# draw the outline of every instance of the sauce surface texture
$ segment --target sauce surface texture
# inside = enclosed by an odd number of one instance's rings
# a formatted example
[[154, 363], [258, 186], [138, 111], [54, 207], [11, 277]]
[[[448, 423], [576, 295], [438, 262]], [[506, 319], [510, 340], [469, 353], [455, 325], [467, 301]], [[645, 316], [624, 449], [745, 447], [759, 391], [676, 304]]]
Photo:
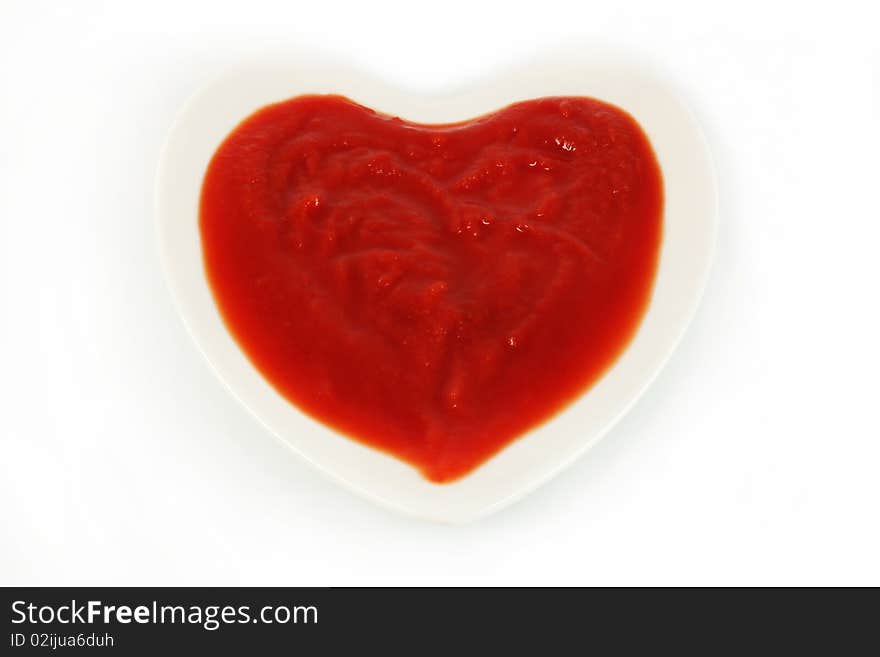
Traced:
[[430, 481], [447, 482], [467, 474], [515, 438], [553, 415], [592, 385], [620, 355], [634, 335], [650, 299], [662, 237], [662, 177], [651, 146], [637, 123], [621, 109], [592, 99], [576, 97], [543, 98], [519, 103], [458, 125], [422, 125], [381, 114], [338, 96], [304, 96], [261, 109], [236, 127], [215, 153], [204, 178], [200, 208], [200, 229], [207, 276], [224, 321], [248, 357], [278, 392], [306, 413], [345, 434], [415, 465]]

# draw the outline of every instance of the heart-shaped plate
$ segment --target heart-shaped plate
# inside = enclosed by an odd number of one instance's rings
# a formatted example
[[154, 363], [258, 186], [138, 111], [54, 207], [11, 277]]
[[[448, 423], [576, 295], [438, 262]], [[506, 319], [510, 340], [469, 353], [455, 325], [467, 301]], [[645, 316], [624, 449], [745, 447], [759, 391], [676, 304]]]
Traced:
[[[209, 85], [187, 103], [169, 134], [157, 177], [157, 223], [159, 246], [168, 281], [187, 328], [221, 380], [268, 430], [323, 472], [362, 495], [395, 510], [438, 521], [462, 522], [490, 513], [524, 495], [555, 475], [599, 440], [636, 401], [669, 358], [695, 310], [708, 274], [715, 240], [717, 216], [715, 180], [706, 144], [692, 116], [660, 82], [633, 65], [617, 62], [607, 54], [588, 56], [568, 53], [519, 67], [487, 84], [441, 99], [402, 92], [345, 66], [328, 63], [303, 65], [304, 59], [281, 57], [234, 71]], [[517, 440], [461, 480], [441, 485], [427, 481], [411, 466], [342, 435], [305, 415], [276, 391], [248, 360], [228, 331], [215, 304], [204, 270], [198, 215], [200, 188], [208, 164], [220, 143], [239, 122], [260, 107], [303, 94], [339, 94], [380, 111], [420, 123], [452, 123], [484, 114], [517, 101], [546, 96], [589, 96], [618, 106], [635, 117], [650, 139], [662, 171], [664, 183], [664, 233], [652, 300], [633, 340], [609, 371], [573, 404]]]

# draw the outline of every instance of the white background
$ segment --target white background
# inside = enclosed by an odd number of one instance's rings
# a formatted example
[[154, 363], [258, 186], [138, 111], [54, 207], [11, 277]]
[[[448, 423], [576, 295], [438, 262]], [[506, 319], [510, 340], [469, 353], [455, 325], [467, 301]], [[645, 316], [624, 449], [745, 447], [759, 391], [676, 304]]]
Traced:
[[[270, 585], [431, 584], [880, 584], [880, 427], [878, 421], [880, 314], [880, 58], [869, 4], [815, 3], [591, 2], [292, 2], [0, 2], [0, 545], [0, 584], [237, 584]], [[694, 110], [705, 130], [720, 176], [721, 222], [716, 264], [702, 305], [682, 345], [650, 391], [598, 447], [552, 482], [513, 507], [468, 526], [438, 526], [395, 516], [336, 487], [271, 438], [216, 382], [177, 317], [159, 267], [152, 222], [153, 181], [161, 143], [177, 109], [199, 86], [243, 58], [277, 46], [318, 47], [418, 93], [462, 86], [560, 42], [611, 45], [627, 51], [666, 76]]]

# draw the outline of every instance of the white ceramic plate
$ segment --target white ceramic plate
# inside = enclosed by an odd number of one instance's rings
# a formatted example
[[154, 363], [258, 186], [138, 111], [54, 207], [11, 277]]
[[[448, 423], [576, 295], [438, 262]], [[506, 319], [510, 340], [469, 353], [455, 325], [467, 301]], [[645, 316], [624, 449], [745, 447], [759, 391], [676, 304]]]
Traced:
[[[716, 230], [716, 194], [714, 176], [706, 145], [692, 116], [663, 85], [647, 73], [607, 55], [573, 55], [569, 53], [518, 68], [465, 92], [441, 98], [409, 94], [340, 65], [283, 56], [236, 71], [210, 84], [185, 105], [170, 133], [160, 163], [157, 182], [157, 221], [159, 248], [169, 284], [187, 328], [221, 380], [235, 396], [273, 434], [324, 473], [363, 496], [398, 511], [438, 521], [463, 522], [498, 510], [553, 477], [598, 441], [636, 401], [669, 358], [695, 310], [710, 268]], [[635, 338], [616, 363], [595, 386], [560, 414], [518, 439], [466, 477], [446, 485], [429, 484], [413, 467], [358, 443], [309, 418], [281, 396], [263, 378], [244, 355], [222, 322], [204, 274], [198, 223], [198, 202], [203, 175], [215, 149], [240, 121], [264, 105], [306, 93], [338, 93], [377, 110], [418, 122], [445, 123], [471, 118], [520, 100], [550, 95], [583, 95], [609, 102], [629, 111], [647, 132], [659, 160], [665, 183], [664, 238], [653, 298]]]

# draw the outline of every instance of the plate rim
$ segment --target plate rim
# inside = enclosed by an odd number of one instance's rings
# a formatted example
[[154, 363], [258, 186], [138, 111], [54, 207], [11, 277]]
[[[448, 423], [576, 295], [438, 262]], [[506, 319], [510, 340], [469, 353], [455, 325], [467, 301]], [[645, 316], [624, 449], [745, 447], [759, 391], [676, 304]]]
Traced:
[[[679, 344], [699, 305], [710, 274], [718, 230], [717, 179], [708, 144], [692, 113], [661, 78], [619, 52], [583, 50], [549, 53], [542, 58], [513, 65], [504, 71], [444, 95], [409, 92], [366, 73], [350, 63], [293, 50], [260, 56], [225, 72], [194, 93], [183, 105], [169, 130], [159, 158], [154, 194], [156, 239], [163, 271], [177, 311], [192, 339], [222, 384], [270, 434], [323, 474], [357, 494], [391, 510], [424, 519], [450, 523], [467, 522], [490, 514], [520, 499], [556, 476], [598, 443], [637, 402], [659, 374]], [[204, 273], [199, 242], [196, 273], [193, 266], [192, 231], [181, 224], [188, 213], [197, 234], [200, 181], [213, 150], [205, 157], [206, 147], [220, 134], [212, 149], [250, 112], [241, 113], [241, 106], [264, 107], [268, 95], [280, 101], [304, 93], [341, 93], [375, 110], [426, 123], [468, 119], [529, 97], [568, 94], [583, 87], [579, 94], [616, 104], [633, 115], [649, 135], [664, 176], [664, 234], [654, 293], [635, 337], [599, 381], [558, 413], [519, 437], [474, 471], [454, 483], [428, 483], [411, 466], [345, 436], [306, 415], [276, 392], [254, 368], [229, 334], [217, 310]], [[663, 331], [651, 358], [642, 358], [644, 370], [635, 382], [631, 370], [618, 387], [616, 402], [602, 401], [596, 391], [607, 386], [649, 330]], [[670, 231], [670, 199], [673, 211], [689, 207], [679, 188], [682, 177], [688, 175], [703, 216], [691, 220], [697, 237]], [[675, 281], [688, 280], [684, 295], [656, 327], [647, 323], [656, 311], [664, 267], [674, 267]], [[557, 431], [563, 417], [565, 437], [536, 446], [542, 437]], [[572, 418], [572, 413], [596, 398], [601, 409]], [[651, 100], [636, 109], [616, 101], [634, 92], [637, 102]], [[671, 239], [691, 244], [689, 249], [674, 248], [677, 261], [670, 264]], [[676, 196], [669, 198], [671, 173]], [[214, 313], [204, 305], [206, 291]], [[676, 303], [664, 293], [663, 304]], [[594, 422], [583, 428], [576, 420]], [[537, 95], [528, 90], [548, 89]]]

